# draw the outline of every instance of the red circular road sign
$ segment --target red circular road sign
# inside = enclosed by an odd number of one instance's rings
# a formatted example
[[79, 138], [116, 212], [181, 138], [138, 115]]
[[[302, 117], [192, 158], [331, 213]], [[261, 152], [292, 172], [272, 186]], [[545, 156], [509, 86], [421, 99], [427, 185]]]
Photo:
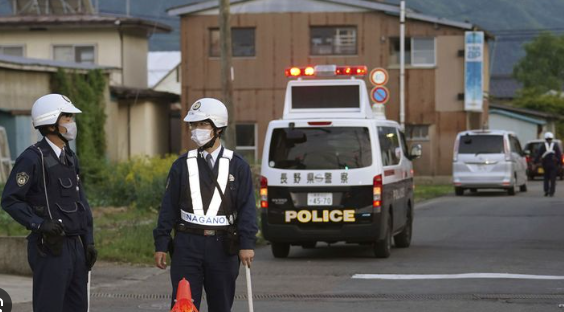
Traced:
[[389, 76], [387, 71], [385, 69], [381, 68], [374, 68], [370, 73], [369, 77], [370, 81], [373, 85], [378, 86], [385, 85], [388, 81]]
[[385, 104], [389, 99], [389, 95], [390, 95], [389, 91], [386, 87], [382, 86], [376, 86], [371, 90], [370, 95], [371, 98], [374, 103], [379, 104]]

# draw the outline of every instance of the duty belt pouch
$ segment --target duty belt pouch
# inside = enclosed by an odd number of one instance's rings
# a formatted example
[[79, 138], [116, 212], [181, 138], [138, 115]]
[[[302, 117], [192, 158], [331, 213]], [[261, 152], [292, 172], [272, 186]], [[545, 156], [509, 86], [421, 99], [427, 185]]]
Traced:
[[60, 256], [62, 252], [63, 245], [65, 236], [61, 235], [42, 235], [42, 245], [40, 248], [42, 247], [42, 251], [48, 253], [52, 254], [54, 256]]
[[[240, 238], [238, 232], [237, 220], [234, 217], [234, 215], [231, 209], [223, 209], [227, 214], [227, 219], [229, 223], [226, 231], [226, 235], [224, 241], [224, 248], [225, 252], [229, 255], [238, 255], [240, 248]], [[222, 200], [221, 205], [225, 208], [227, 208], [225, 196], [214, 175], [208, 165], [204, 166], [210, 175], [215, 186], [218, 190]]]

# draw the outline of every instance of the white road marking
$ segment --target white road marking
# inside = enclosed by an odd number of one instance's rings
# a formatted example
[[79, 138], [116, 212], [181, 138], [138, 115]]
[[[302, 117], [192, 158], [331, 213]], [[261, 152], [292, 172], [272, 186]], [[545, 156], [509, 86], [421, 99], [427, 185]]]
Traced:
[[536, 275], [519, 274], [499, 273], [466, 273], [464, 274], [439, 274], [435, 275], [431, 274], [362, 274], [356, 274], [351, 277], [354, 279], [366, 279], [389, 280], [428, 280], [451, 279], [519, 279], [542, 280], [564, 280], [564, 276]]

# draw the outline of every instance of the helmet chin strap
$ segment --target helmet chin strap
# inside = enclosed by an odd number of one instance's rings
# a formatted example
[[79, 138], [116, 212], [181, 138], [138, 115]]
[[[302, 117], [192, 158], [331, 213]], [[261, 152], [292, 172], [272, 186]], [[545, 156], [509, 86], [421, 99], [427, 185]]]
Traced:
[[65, 144], [66, 145], [68, 145], [68, 140], [63, 136], [59, 130], [59, 126], [58, 122], [52, 126], [56, 127], [54, 131], [48, 131], [48, 134], [53, 134], [57, 135], [57, 137], [61, 139]]

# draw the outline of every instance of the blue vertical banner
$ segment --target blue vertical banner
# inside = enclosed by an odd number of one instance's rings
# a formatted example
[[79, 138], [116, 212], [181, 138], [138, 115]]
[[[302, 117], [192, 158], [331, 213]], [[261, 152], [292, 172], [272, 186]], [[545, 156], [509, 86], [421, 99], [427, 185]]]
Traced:
[[484, 32], [474, 31], [472, 32], [465, 32], [465, 107], [465, 111], [482, 112], [483, 110], [483, 104], [484, 88], [483, 84], [484, 80]]

